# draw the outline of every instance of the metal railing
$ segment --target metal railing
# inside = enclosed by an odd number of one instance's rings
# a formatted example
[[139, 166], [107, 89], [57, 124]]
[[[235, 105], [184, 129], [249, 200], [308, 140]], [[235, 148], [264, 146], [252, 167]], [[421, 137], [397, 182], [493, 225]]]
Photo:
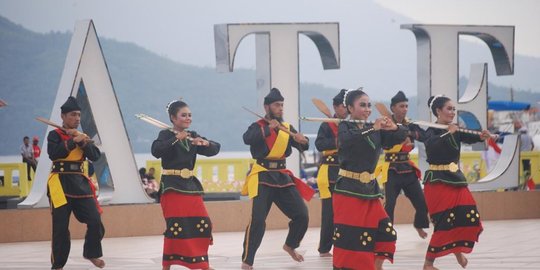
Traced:
[[[197, 161], [194, 171], [195, 175], [200, 179], [206, 192], [240, 192], [248, 171], [254, 159], [236, 158], [227, 158], [225, 159], [201, 159]], [[31, 189], [33, 181], [27, 181], [27, 174], [26, 163], [0, 163], [0, 176], [3, 176], [3, 183], [0, 187], [0, 197], [26, 197]], [[487, 174], [486, 164], [481, 157], [481, 152], [462, 152], [460, 165], [469, 182], [475, 182]], [[531, 171], [530, 173], [536, 184], [540, 184], [540, 151], [534, 151], [530, 152], [521, 152], [520, 160], [530, 160]], [[161, 160], [148, 160], [146, 163], [146, 169], [155, 168], [155, 178], [159, 182], [161, 175]], [[411, 154], [411, 159], [416, 162], [418, 158], [416, 154]], [[520, 179], [523, 175], [523, 169], [520, 165]], [[380, 161], [384, 161], [382, 155]]]

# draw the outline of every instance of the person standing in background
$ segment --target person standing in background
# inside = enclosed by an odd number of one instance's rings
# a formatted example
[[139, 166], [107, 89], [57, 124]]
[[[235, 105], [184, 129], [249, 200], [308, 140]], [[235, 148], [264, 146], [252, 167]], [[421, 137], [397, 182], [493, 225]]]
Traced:
[[22, 157], [22, 162], [27, 164], [27, 178], [30, 182], [32, 180], [31, 177], [31, 167], [35, 172], [36, 166], [36, 161], [34, 158], [34, 153], [33, 148], [29, 143], [29, 138], [30, 137], [26, 136], [23, 139], [23, 143], [20, 148], [20, 153]]
[[37, 166], [37, 162], [39, 161], [39, 159], [41, 153], [41, 149], [39, 145], [39, 138], [36, 136], [34, 136], [33, 139], [33, 155]]

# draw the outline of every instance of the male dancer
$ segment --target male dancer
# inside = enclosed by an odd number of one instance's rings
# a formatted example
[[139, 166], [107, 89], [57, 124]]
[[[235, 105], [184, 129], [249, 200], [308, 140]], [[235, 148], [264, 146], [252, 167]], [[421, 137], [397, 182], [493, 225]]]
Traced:
[[106, 265], [102, 259], [102, 252], [101, 241], [104, 235], [104, 227], [101, 221], [101, 210], [96, 198], [94, 185], [89, 178], [84, 175], [83, 168], [83, 162], [87, 159], [94, 161], [98, 160], [102, 154], [86, 134], [77, 131], [81, 117], [81, 110], [75, 98], [70, 96], [67, 101], [61, 106], [62, 129], [57, 129], [50, 131], [47, 138], [48, 142], [47, 152], [53, 163], [52, 169], [47, 183], [48, 187], [48, 195], [51, 207], [52, 221], [52, 252], [51, 257], [52, 269], [62, 269], [66, 263], [69, 255], [71, 243], [70, 242], [69, 223], [71, 212], [82, 223], [88, 224], [83, 251], [83, 257], [87, 259], [97, 267], [102, 268]]
[[[337, 123], [329, 122], [323, 122], [320, 126], [315, 143], [317, 150], [321, 152], [322, 156], [317, 176], [317, 183], [322, 204], [320, 240], [318, 249], [320, 257], [329, 257], [333, 255], [330, 252], [333, 242], [332, 238], [334, 233], [332, 200], [331, 196], [334, 188], [335, 182], [338, 178], [339, 162], [337, 152], [337, 143], [338, 127]], [[344, 96], [347, 90], [343, 89], [333, 98], [334, 118], [345, 119], [348, 114], [347, 110], [343, 103]]]
[[270, 92], [264, 99], [264, 106], [266, 113], [265, 118], [251, 124], [243, 136], [245, 144], [249, 145], [252, 156], [256, 161], [247, 177], [242, 194], [252, 197], [252, 211], [251, 220], [246, 230], [244, 241], [242, 259], [242, 269], [253, 269], [254, 257], [263, 237], [265, 230], [265, 221], [272, 204], [275, 203], [282, 212], [290, 219], [289, 226], [289, 232], [283, 248], [295, 261], [301, 262], [304, 258], [295, 250], [299, 245], [308, 227], [308, 210], [302, 198], [309, 200], [313, 194], [313, 190], [303, 182], [294, 176], [286, 167], [286, 158], [292, 153], [292, 146], [300, 151], [308, 150], [309, 144], [308, 139], [283, 120], [283, 111], [284, 99], [278, 89], [272, 88]]
[[397, 199], [402, 189], [407, 197], [411, 202], [416, 211], [414, 219], [414, 226], [418, 234], [422, 238], [426, 238], [427, 234], [423, 229], [429, 227], [429, 223], [426, 203], [419, 179], [421, 179], [421, 172], [414, 163], [409, 158], [409, 153], [414, 147], [414, 140], [418, 140], [422, 141], [423, 130], [415, 124], [409, 123], [406, 117], [408, 110], [408, 99], [401, 90], [391, 99], [392, 120], [396, 123], [408, 128], [408, 136], [403, 142], [385, 150], [385, 161], [382, 165], [382, 181], [385, 182], [385, 209], [393, 223], [394, 221], [394, 211]]

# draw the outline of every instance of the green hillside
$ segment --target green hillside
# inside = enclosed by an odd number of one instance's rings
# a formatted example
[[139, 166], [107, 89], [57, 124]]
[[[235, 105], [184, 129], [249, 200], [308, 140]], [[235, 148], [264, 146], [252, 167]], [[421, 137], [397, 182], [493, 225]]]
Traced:
[[[182, 97], [189, 104], [194, 115], [194, 123], [192, 128], [201, 134], [221, 142], [223, 151], [243, 151], [248, 149], [243, 144], [241, 136], [247, 127], [255, 118], [241, 109], [241, 105], [256, 109], [255, 74], [253, 70], [236, 70], [232, 73], [218, 73], [212, 68], [203, 68], [175, 62], [133, 44], [102, 38], [101, 43], [132, 145], [135, 152], [149, 152], [151, 142], [157, 136], [158, 130], [134, 117], [134, 113], [146, 113], [166, 122], [165, 106], [170, 100]], [[0, 110], [0, 155], [16, 155], [23, 136], [43, 136], [47, 127], [33, 119], [37, 116], [49, 117], [56, 93], [72, 33], [56, 33], [38, 34], [16, 25], [0, 16], [0, 97], [10, 104]], [[311, 98], [316, 97], [330, 101], [338, 90], [314, 84], [302, 83], [301, 88], [301, 115], [321, 116], [310, 102]], [[540, 100], [540, 94], [522, 91], [516, 91], [515, 98], [522, 101]], [[490, 95], [507, 99], [506, 89], [490, 85]], [[316, 133], [318, 123], [304, 123], [301, 130], [305, 133]], [[416, 117], [416, 107], [411, 105], [411, 116]], [[388, 93], [390, 97], [395, 93]]]

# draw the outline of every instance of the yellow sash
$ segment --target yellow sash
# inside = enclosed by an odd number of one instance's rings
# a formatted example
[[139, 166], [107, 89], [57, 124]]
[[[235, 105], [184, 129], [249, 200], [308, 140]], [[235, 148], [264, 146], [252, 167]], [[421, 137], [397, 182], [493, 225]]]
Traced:
[[[243, 186], [241, 194], [244, 195], [249, 195], [249, 198], [253, 198], [258, 195], [258, 191], [259, 179], [258, 174], [261, 172], [268, 170], [255, 162], [252, 167], [250, 172], [246, 178], [246, 180]], [[272, 148], [269, 153], [266, 157], [268, 159], [281, 159], [285, 153], [288, 145], [290, 135], [282, 130], [279, 130], [276, 140]], [[282, 122], [283, 126], [285, 126], [287, 130], [290, 130], [290, 126], [287, 122]]]
[[[390, 164], [391, 163], [384, 160], [382, 164], [378, 164], [374, 172], [376, 178], [377, 178], [379, 185], [383, 186], [382, 185], [387, 182], [388, 176], [388, 172]], [[402, 144], [396, 144], [398, 145], [394, 145], [391, 149], [385, 150], [384, 149], [384, 153], [387, 153], [398, 152], [402, 149]]]
[[[58, 208], [68, 203], [66, 198], [60, 181], [59, 174], [51, 172], [47, 182], [49, 190], [50, 197], [54, 208]], [[82, 149], [77, 145], [76, 148], [70, 151], [69, 155], [64, 159], [54, 160], [57, 161], [79, 161], [83, 160], [83, 153]]]
[[331, 193], [329, 189], [329, 175], [328, 177], [329, 171], [329, 165], [327, 164], [321, 164], [318, 171], [317, 178], [317, 183], [319, 191], [320, 197], [322, 199], [330, 198], [331, 197]]
[[[320, 198], [323, 199], [329, 198], [331, 197], [331, 193], [329, 187], [329, 165], [327, 164], [321, 164], [318, 170], [317, 177], [316, 182], [317, 180], [317, 185], [319, 190]], [[323, 155], [324, 157], [336, 154], [337, 150], [335, 149], [333, 150], [327, 150], [323, 151]]]

